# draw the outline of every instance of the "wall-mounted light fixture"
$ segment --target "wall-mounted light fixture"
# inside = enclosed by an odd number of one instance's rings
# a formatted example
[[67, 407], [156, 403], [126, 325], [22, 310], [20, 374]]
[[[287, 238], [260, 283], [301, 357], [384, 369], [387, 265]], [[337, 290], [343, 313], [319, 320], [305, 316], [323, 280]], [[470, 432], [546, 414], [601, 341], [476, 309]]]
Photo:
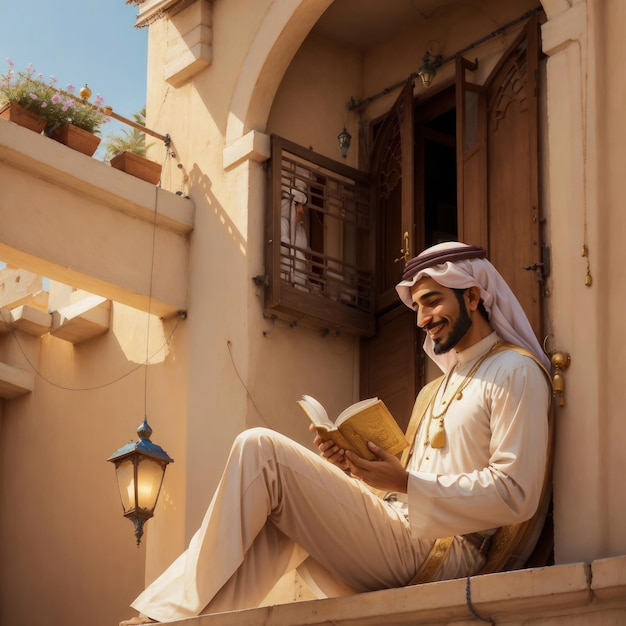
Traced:
[[426, 52], [422, 58], [423, 64], [419, 69], [417, 73], [421, 80], [424, 87], [428, 89], [431, 85], [432, 81], [436, 74], [436, 69], [442, 66], [442, 55], [434, 55]]
[[348, 133], [345, 126], [340, 134], [337, 137], [342, 155], [343, 158], [346, 158], [348, 149], [350, 146], [352, 136]]
[[113, 462], [115, 466], [118, 485], [125, 517], [132, 520], [134, 525], [137, 546], [139, 546], [143, 532], [143, 527], [146, 520], [152, 517], [158, 499], [167, 465], [173, 461], [162, 448], [150, 441], [152, 430], [145, 417], [143, 422], [137, 430], [140, 440], [130, 442], [118, 450], [107, 460]]
[[[428, 49], [422, 59], [423, 63], [419, 70], [411, 74], [408, 78], [397, 82], [372, 95], [357, 101], [352, 96], [346, 106], [349, 111], [359, 110], [378, 98], [388, 95], [392, 91], [405, 85], [408, 80], [420, 77], [425, 88], [429, 87], [436, 74], [436, 70], [451, 61], [491, 39], [500, 36], [514, 26], [525, 21], [533, 15], [543, 10], [540, 6], [526, 12], [517, 18], [505, 24], [454, 53], [443, 58], [438, 54], [434, 54], [435, 50]], [[478, 67], [478, 58], [476, 58], [473, 70]], [[433, 39], [432, 43], [436, 43]]]

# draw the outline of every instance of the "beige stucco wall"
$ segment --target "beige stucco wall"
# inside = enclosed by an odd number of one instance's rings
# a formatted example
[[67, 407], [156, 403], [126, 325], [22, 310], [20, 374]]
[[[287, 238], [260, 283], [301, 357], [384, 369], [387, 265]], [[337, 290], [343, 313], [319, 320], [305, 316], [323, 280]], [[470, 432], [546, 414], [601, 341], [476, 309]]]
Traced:
[[[175, 86], [163, 79], [177, 37], [173, 24], [161, 19], [150, 26], [147, 106], [149, 127], [172, 136], [171, 152], [165, 161], [162, 188], [188, 194], [196, 209], [188, 251], [188, 318], [178, 324], [172, 342], [148, 369], [148, 416], [156, 440], [176, 461], [168, 470], [156, 517], [148, 522], [142, 548], [135, 549], [130, 522], [123, 519], [108, 456], [134, 435], [143, 415], [143, 368], [105, 387], [141, 361], [146, 314], [115, 303], [110, 332], [76, 347], [49, 336], [40, 340], [22, 333], [0, 336], [0, 361], [25, 366], [23, 350], [42, 373], [68, 390], [37, 380], [35, 393], [0, 404], [2, 510], [0, 517], [2, 596], [17, 622], [34, 594], [48, 607], [48, 622], [77, 621], [107, 602], [94, 624], [109, 624], [126, 615], [126, 604], [185, 547], [206, 509], [233, 438], [245, 427], [266, 424], [310, 446], [310, 436], [294, 400], [309, 392], [335, 412], [358, 396], [358, 340], [346, 335], [330, 335], [270, 321], [263, 316], [262, 293], [251, 278], [263, 272], [268, 134], [275, 133], [339, 160], [336, 136], [345, 124], [353, 139], [346, 163], [358, 166], [358, 120], [374, 120], [388, 109], [395, 94], [378, 99], [360, 113], [346, 111], [346, 101], [371, 95], [417, 70], [427, 41], [439, 40], [445, 57], [500, 24], [535, 6], [535, 2], [488, 2], [488, 14], [462, 7], [463, 23], [451, 22], [446, 10], [434, 12], [418, 35], [408, 32], [363, 54], [307, 34], [330, 0], [219, 0], [212, 4], [211, 58], [204, 70]], [[572, 365], [566, 373], [566, 405], [559, 415], [555, 481], [556, 558], [560, 564], [625, 554], [626, 507], [621, 482], [626, 466], [621, 450], [626, 428], [621, 417], [625, 400], [619, 376], [624, 368], [621, 251], [626, 219], [621, 208], [625, 82], [620, 78], [626, 8], [621, 0], [544, 1], [549, 20], [543, 28], [546, 80], [542, 171], [553, 267], [546, 313], [553, 346], [571, 353]], [[481, 47], [477, 80], [482, 81], [515, 34]], [[152, 343], [168, 337], [177, 319], [153, 320]], [[453, 63], [440, 68], [432, 93], [452, 82]], [[588, 244], [593, 285], [585, 287], [586, 262], [579, 254], [583, 243]], [[55, 585], [59, 570], [71, 572], [63, 582]], [[74, 196], [76, 215], [85, 198]], [[78, 387], [99, 387], [88, 391], [68, 391]], [[415, 93], [427, 98], [419, 84]]]
[[621, 75], [620, 59], [624, 54], [623, 25], [626, 21], [626, 5], [615, 0], [606, 3], [605, 12], [598, 16], [594, 37], [598, 47], [598, 62], [595, 67], [597, 73], [598, 99], [595, 107], [598, 117], [598, 170], [599, 174], [598, 207], [601, 211], [597, 225], [598, 241], [598, 265], [595, 273], [599, 289], [605, 290], [605, 297], [598, 302], [597, 345], [604, 358], [599, 374], [603, 384], [599, 418], [600, 443], [599, 457], [606, 460], [601, 472], [607, 478], [603, 491], [607, 522], [603, 532], [607, 534], [606, 553], [611, 554], [626, 554], [626, 504], [623, 497], [614, 497], [623, 492], [622, 477], [626, 475], [626, 461], [620, 443], [626, 439], [626, 423], [623, 418], [625, 402], [624, 397], [614, 391], [622, 388], [620, 372], [626, 365], [626, 353], [623, 340], [611, 341], [601, 321], [606, 316], [612, 336], [620, 336], [623, 332], [623, 297], [626, 277], [621, 269], [621, 262], [624, 257], [623, 243], [626, 232], [626, 217], [623, 210], [623, 165], [626, 161], [625, 149], [624, 106], [626, 102], [626, 84], [622, 80], [615, 81], [615, 77]]
[[[243, 6], [236, 3], [215, 3], [214, 12], [213, 64], [192, 82], [175, 90], [155, 78], [149, 81], [148, 117], [153, 127], [166, 128], [172, 137], [172, 149], [176, 154], [170, 176], [164, 176], [164, 185], [176, 190], [181, 176], [188, 175], [187, 191], [197, 207], [191, 250], [189, 317], [186, 323], [192, 339], [189, 356], [189, 409], [187, 426], [186, 493], [176, 510], [185, 533], [168, 532], [166, 541], [150, 542], [149, 549], [154, 555], [145, 573], [151, 580], [178, 552], [197, 527], [209, 501], [234, 436], [248, 425], [268, 425], [310, 445], [311, 438], [295, 401], [304, 393], [318, 394], [333, 412], [357, 398], [356, 340], [349, 336], [329, 336], [323, 340], [320, 333], [269, 322], [263, 315], [262, 294], [251, 278], [263, 272], [263, 237], [265, 207], [265, 174], [261, 163], [248, 159], [225, 171], [222, 159], [227, 125], [233, 116], [231, 94], [236, 93], [242, 65], [256, 46], [271, 52], [272, 41], [258, 41], [269, 35], [257, 23], [270, 3], [254, 3], [244, 22], [232, 19]], [[165, 20], [150, 27], [150, 76], [158, 77], [163, 70], [168, 30]], [[279, 84], [281, 65], [269, 62], [263, 70], [265, 84]], [[296, 20], [304, 35], [310, 10]], [[298, 47], [291, 38], [282, 45], [295, 52]], [[269, 33], [277, 31], [275, 21], [270, 21]], [[154, 520], [154, 526], [160, 529], [166, 520]], [[327, 372], [327, 376], [312, 376], [312, 372]], [[295, 10], [298, 3], [283, 3]], [[276, 125], [276, 133], [289, 130]]]
[[[128, 440], [137, 438], [136, 430], [144, 416], [144, 367], [147, 314], [121, 305], [113, 305], [111, 331], [77, 346], [49, 335], [39, 339], [21, 331], [0, 337], [0, 361], [28, 370], [34, 366], [39, 374], [34, 392], [3, 403], [1, 436], [1, 490], [2, 497], [0, 578], [2, 587], [3, 624], [41, 623], [40, 610], [51, 622], [80, 621], [99, 606], [109, 623], [126, 609], [126, 591], [142, 584], [147, 538], [152, 530], [148, 521], [143, 546], [136, 548], [131, 523], [123, 518], [113, 465], [105, 460]], [[150, 352], [154, 361], [148, 368], [148, 419], [155, 432], [153, 438], [176, 460], [184, 455], [184, 441], [179, 442], [178, 432], [184, 425], [187, 383], [184, 324], [179, 326], [170, 345], [162, 347], [175, 322], [152, 319]], [[168, 494], [183, 492], [184, 464], [181, 470], [167, 474], [159, 508], [161, 519], [168, 519], [171, 505]]]
[[[133, 591], [144, 583], [149, 522], [141, 548], [135, 546], [132, 523], [123, 518], [113, 466], [105, 459], [131, 439], [135, 439], [146, 410], [155, 438], [175, 460], [184, 457], [187, 392], [187, 341], [184, 320], [151, 316], [148, 334], [149, 295], [152, 290], [153, 313], [173, 312], [186, 303], [187, 235], [193, 210], [190, 201], [160, 190], [4, 120], [0, 124], [0, 178], [3, 182], [0, 198], [2, 261], [86, 289], [101, 290], [100, 294], [115, 300], [108, 308], [108, 330], [101, 335], [73, 344], [43, 330], [38, 334], [6, 321], [13, 304], [11, 281], [2, 281], [2, 333], [0, 337], [0, 362], [33, 376], [33, 390], [19, 397], [3, 399], [0, 444], [0, 621], [7, 624], [76, 622], [97, 612], [101, 624], [114, 623], [125, 613]], [[56, 289], [50, 299], [33, 280], [32, 299], [25, 289], [25, 302], [50, 329], [54, 314], [75, 300], [71, 289]], [[159, 506], [160, 518], [167, 519], [174, 508], [169, 493], [184, 494], [184, 462], [178, 471], [167, 474]], [[150, 289], [150, 261], [163, 270]], [[147, 346], [151, 364], [144, 368]], [[176, 518], [168, 521], [175, 529]]]
[[[551, 243], [554, 256], [553, 296], [551, 302], [556, 346], [571, 353], [572, 365], [567, 374], [567, 405], [560, 415], [555, 474], [555, 510], [557, 559], [562, 562], [623, 554], [626, 546], [623, 533], [625, 506], [620, 483], [625, 463], [615, 444], [625, 435], [621, 415], [624, 399], [613, 373], [619, 370], [624, 355], [621, 349], [623, 330], [619, 320], [619, 285], [622, 280], [619, 261], [623, 248], [621, 242], [624, 226], [620, 209], [620, 173], [610, 164], [619, 162], [623, 143], [624, 123], [617, 106], [624, 85], [609, 86], [608, 77], [619, 71], [615, 56], [623, 52], [623, 42], [614, 25], [624, 22], [623, 6], [619, 3], [582, 2], [551, 20], [544, 28], [544, 48], [549, 56], [547, 65], [550, 196], [552, 227]], [[585, 286], [586, 259], [581, 256], [582, 245], [588, 245], [592, 286]]]
[[[620, 539], [602, 531], [615, 527], [609, 520], [606, 481], [599, 478], [614, 470], [597, 459], [608, 459], [604, 451], [610, 449], [610, 428], [599, 426], [589, 415], [608, 414], [598, 380], [601, 370], [598, 343], [588, 340], [598, 318], [597, 299], [604, 282], [612, 248], [599, 245], [597, 199], [600, 188], [600, 156], [598, 119], [602, 118], [595, 95], [604, 71], [590, 72], [597, 67], [594, 35], [596, 29], [603, 33], [606, 25], [623, 23], [616, 4], [548, 2], [546, 8], [551, 21], [544, 28], [548, 58], [545, 132], [548, 146], [544, 185], [554, 262], [551, 293], [546, 312], [554, 346], [572, 353], [573, 365], [567, 373], [568, 403], [560, 419], [556, 481], [557, 559], [562, 562], [621, 553]], [[292, 35], [303, 37], [302, 44], [286, 67], [278, 85], [275, 73], [283, 70], [283, 66], [269, 68], [261, 55], [249, 60], [243, 75], [236, 83], [226, 130], [227, 147], [251, 129], [266, 134], [276, 132], [334, 158], [337, 154], [334, 129], [345, 124], [354, 137], [348, 161], [355, 160], [358, 152], [357, 114], [342, 112], [341, 103], [374, 93], [414, 70], [425, 43], [433, 39], [443, 40], [443, 55], [458, 49], [486, 31], [487, 16], [468, 12], [462, 26], [448, 23], [443, 11], [432, 17], [423, 39], [408, 33], [359, 57], [350, 51], [333, 49], [333, 45], [316, 37], [305, 38], [300, 24], [294, 19]], [[282, 347], [270, 342], [254, 327], [264, 328], [254, 288], [249, 290], [248, 351], [242, 362], [251, 386], [255, 384], [258, 363], [263, 362], [263, 373], [274, 371], [272, 361], [286, 363], [295, 352], [304, 361], [301, 366], [315, 365], [315, 371], [325, 371], [328, 362], [345, 376], [344, 390], [355, 371], [354, 360], [318, 357], [312, 346], [323, 342], [305, 338], [304, 332], [293, 332]], [[242, 161], [225, 174], [216, 170], [211, 189], [227, 197], [232, 191], [219, 191], [219, 179], [239, 185], [240, 196], [236, 209], [249, 204], [247, 250], [256, 245], [256, 256], [246, 268], [242, 263], [241, 274], [246, 280], [261, 270], [260, 239], [253, 237], [252, 223], [260, 229], [262, 193], [250, 183], [257, 179], [264, 186], [258, 160]], [[515, 34], [513, 30], [505, 38], [489, 43], [477, 55], [482, 59], [475, 77], [480, 81], [486, 76]], [[217, 76], [226, 79], [222, 63], [237, 65], [241, 58], [223, 59], [216, 41], [213, 65], [202, 76], [202, 87], [210, 90]], [[310, 383], [297, 372], [291, 379], [291, 384], [272, 396], [276, 406], [289, 406], [300, 387], [310, 388]], [[487, 7], [499, 23], [512, 19], [535, 4], [521, 1], [513, 6], [494, 2]], [[585, 263], [579, 256], [585, 230], [592, 260], [594, 284], [591, 289], [584, 286]], [[265, 22], [249, 43], [249, 50], [272, 58], [272, 48], [263, 37], [269, 28]], [[582, 484], [591, 497], [582, 505], [590, 515], [578, 515], [580, 484], [570, 481], [574, 465], [583, 468]], [[364, 119], [374, 119], [388, 108], [392, 95], [377, 100], [360, 115]], [[228, 24], [219, 22], [226, 7], [217, 3], [214, 15], [215, 32], [229, 32]], [[440, 69], [437, 89], [451, 82], [452, 64]], [[222, 112], [211, 99], [209, 106], [213, 121], [220, 126]], [[616, 34], [606, 40], [615, 48], [611, 57], [618, 60], [621, 44]], [[615, 134], [606, 134], [609, 153], [620, 145]], [[595, 452], [580, 462], [578, 450], [590, 445]], [[568, 312], [579, 308], [579, 300], [586, 303], [580, 315], [572, 316]], [[309, 10], [321, 9], [323, 3], [304, 3]], [[271, 97], [273, 101], [266, 119], [262, 116]], [[287, 14], [298, 3], [283, 3]], [[615, 119], [613, 129], [623, 126], [621, 120]], [[613, 96], [614, 107], [617, 112], [620, 100]], [[584, 546], [580, 542], [580, 534], [588, 536]], [[622, 511], [623, 502], [611, 505]], [[291, 23], [279, 34], [285, 37]], [[275, 46], [284, 46], [282, 37]], [[221, 89], [227, 91], [228, 79]]]

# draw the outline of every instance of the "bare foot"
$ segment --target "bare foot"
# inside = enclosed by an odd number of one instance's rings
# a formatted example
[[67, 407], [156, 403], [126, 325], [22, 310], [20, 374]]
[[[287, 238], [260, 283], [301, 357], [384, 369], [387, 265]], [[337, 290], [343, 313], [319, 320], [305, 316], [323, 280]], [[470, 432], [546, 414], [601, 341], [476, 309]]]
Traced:
[[157, 623], [155, 621], [148, 617], [140, 613], [139, 615], [128, 620], [123, 620], [125, 621], [120, 622], [119, 626], [129, 626], [140, 625], [144, 624]]

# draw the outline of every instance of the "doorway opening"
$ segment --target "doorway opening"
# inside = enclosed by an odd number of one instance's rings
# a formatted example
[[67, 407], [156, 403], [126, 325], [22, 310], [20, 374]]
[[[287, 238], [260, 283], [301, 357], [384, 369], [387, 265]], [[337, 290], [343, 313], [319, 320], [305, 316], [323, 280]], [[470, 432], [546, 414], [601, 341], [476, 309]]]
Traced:
[[[401, 279], [403, 264], [398, 262], [398, 251], [402, 244], [399, 234], [406, 230], [414, 244], [411, 257], [432, 244], [458, 239], [457, 212], [457, 176], [455, 88], [451, 87], [423, 103], [412, 102], [412, 141], [407, 143], [412, 147], [412, 154], [398, 156], [413, 163], [413, 195], [410, 215], [406, 216], [406, 205], [400, 192], [401, 180], [397, 181], [396, 187], [377, 206], [377, 224], [385, 226], [377, 232], [378, 260], [377, 274], [387, 277], [383, 288], [378, 290], [379, 300], [376, 305], [375, 337], [361, 340], [360, 361], [361, 398], [377, 396], [383, 399], [402, 428], [406, 427], [418, 391], [431, 376], [427, 368], [426, 356], [421, 348], [424, 336], [415, 324], [415, 314], [401, 303], [395, 294], [389, 294], [389, 288]], [[396, 133], [389, 133], [389, 142], [401, 143]], [[393, 170], [407, 172], [398, 163]], [[384, 153], [400, 154], [401, 150], [388, 150]], [[389, 225], [395, 225], [392, 234]]]

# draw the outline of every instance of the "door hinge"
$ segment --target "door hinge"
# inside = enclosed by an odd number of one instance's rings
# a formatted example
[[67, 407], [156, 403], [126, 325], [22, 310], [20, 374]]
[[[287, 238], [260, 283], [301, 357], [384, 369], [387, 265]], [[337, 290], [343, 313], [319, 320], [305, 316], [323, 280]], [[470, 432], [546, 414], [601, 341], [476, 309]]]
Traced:
[[535, 271], [537, 281], [543, 283], [546, 278], [550, 276], [551, 268], [551, 258], [549, 246], [544, 245], [542, 248], [542, 262], [533, 264], [531, 265], [523, 266], [523, 269], [527, 271]]

